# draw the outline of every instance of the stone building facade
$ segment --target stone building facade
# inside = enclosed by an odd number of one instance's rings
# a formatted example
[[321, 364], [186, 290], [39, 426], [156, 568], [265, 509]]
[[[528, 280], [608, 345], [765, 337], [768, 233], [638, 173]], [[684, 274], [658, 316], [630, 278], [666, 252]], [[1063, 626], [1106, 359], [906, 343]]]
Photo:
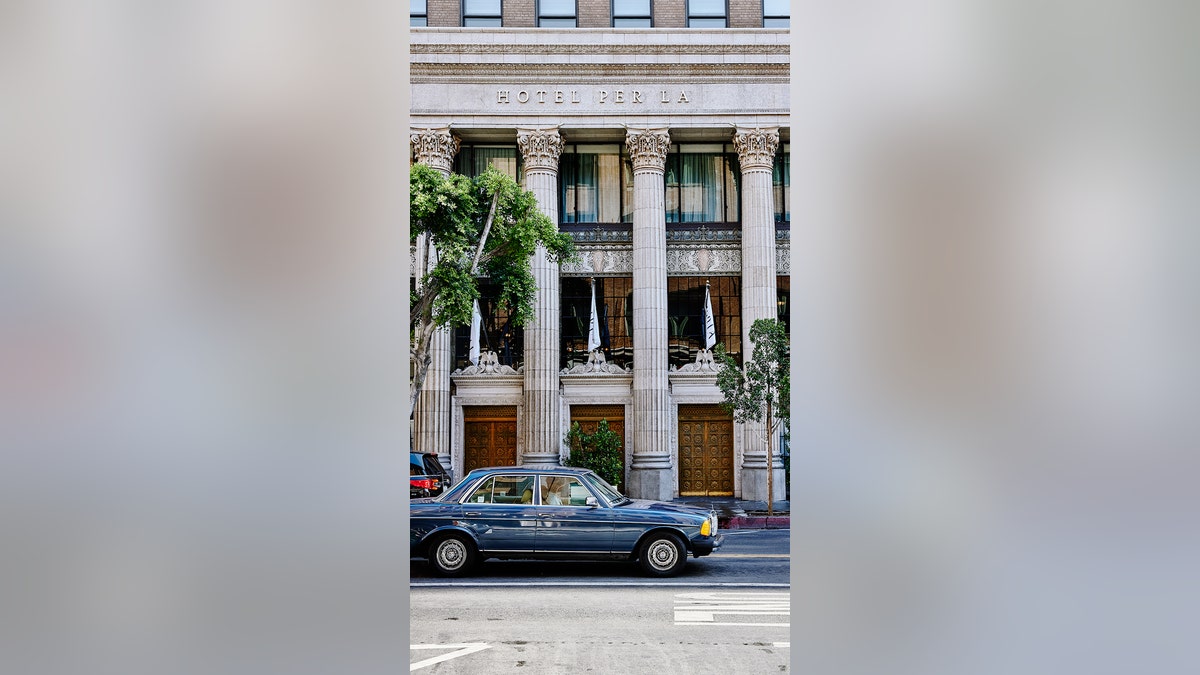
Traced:
[[[711, 353], [704, 348], [704, 296], [709, 295], [718, 340], [740, 357], [755, 318], [787, 318], [789, 255], [789, 35], [782, 29], [420, 28], [411, 31], [412, 158], [438, 169], [470, 174], [492, 165], [508, 172], [535, 194], [544, 213], [575, 238], [580, 257], [559, 267], [535, 255], [532, 268], [539, 287], [534, 322], [515, 328], [483, 290], [483, 355], [476, 364], [467, 361], [468, 328], [441, 331], [414, 421], [415, 449], [437, 453], [457, 477], [478, 466], [558, 463], [568, 454], [563, 439], [573, 421], [588, 429], [604, 418], [624, 437], [626, 493], [655, 500], [694, 494], [767, 499], [766, 437], [759, 426], [736, 424], [721, 408]], [[593, 290], [601, 329], [601, 350], [588, 351], [586, 338]], [[783, 468], [777, 451], [773, 461], [775, 500], [784, 498]], [[412, 259], [415, 276], [425, 264], [416, 247]]]

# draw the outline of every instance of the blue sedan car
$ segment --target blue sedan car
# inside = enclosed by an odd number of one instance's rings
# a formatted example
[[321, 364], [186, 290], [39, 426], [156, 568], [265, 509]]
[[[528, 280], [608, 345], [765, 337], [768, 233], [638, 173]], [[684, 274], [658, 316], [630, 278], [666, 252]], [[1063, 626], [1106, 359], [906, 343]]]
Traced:
[[483, 559], [614, 559], [637, 560], [648, 575], [663, 577], [679, 574], [689, 555], [706, 556], [721, 545], [715, 514], [695, 507], [627, 498], [590, 470], [575, 468], [496, 467], [471, 471], [456, 487], [436, 498], [412, 499], [410, 511], [410, 537], [412, 554], [427, 558], [435, 571], [444, 576], [461, 576]]

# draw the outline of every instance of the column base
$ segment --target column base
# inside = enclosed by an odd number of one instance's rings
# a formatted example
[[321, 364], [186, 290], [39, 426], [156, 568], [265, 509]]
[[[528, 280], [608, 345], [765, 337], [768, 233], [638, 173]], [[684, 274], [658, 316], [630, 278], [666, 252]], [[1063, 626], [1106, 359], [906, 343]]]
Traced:
[[630, 467], [627, 490], [627, 496], [636, 499], [642, 499], [668, 501], [674, 498], [674, 470], [670, 468], [638, 468]]
[[[741, 472], [741, 499], [751, 501], [767, 501], [767, 472], [764, 461], [763, 466], [756, 468], [750, 468], [742, 467]], [[785, 473], [782, 467], [774, 469], [773, 486], [774, 498], [770, 501], [781, 501], [786, 499]]]
[[523, 453], [519, 459], [519, 464], [523, 466], [540, 466], [551, 467], [560, 465], [560, 455], [557, 453]]

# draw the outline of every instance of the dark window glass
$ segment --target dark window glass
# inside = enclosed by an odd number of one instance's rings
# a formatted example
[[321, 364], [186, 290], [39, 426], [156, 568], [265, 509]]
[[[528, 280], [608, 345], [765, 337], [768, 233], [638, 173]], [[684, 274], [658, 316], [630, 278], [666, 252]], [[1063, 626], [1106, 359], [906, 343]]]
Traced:
[[790, 333], [790, 276], [777, 276], [777, 300], [778, 314], [777, 319], [783, 323]]
[[689, 18], [688, 23], [688, 27], [703, 28], [722, 28], [726, 27], [726, 20], [723, 18]]
[[[523, 361], [523, 327], [514, 325], [508, 310], [499, 299], [500, 285], [489, 283], [481, 283], [479, 304], [482, 317], [482, 327], [479, 344], [481, 354], [490, 351], [496, 353], [500, 364], [518, 368]], [[472, 365], [469, 360], [471, 337], [470, 326], [457, 326], [454, 330], [454, 368], [464, 368]]]
[[519, 152], [515, 146], [485, 145], [468, 145], [461, 147], [455, 159], [454, 172], [471, 177], [475, 177], [479, 175], [490, 166], [494, 167], [505, 173], [514, 179], [519, 181], [521, 165]]
[[706, 16], [725, 17], [725, 0], [688, 0], [688, 12], [690, 17]]
[[790, 222], [790, 154], [788, 150], [789, 146], [785, 144], [783, 150], [776, 154], [773, 172], [774, 216], [776, 222]]
[[427, 25], [427, 7], [426, 0], [410, 0], [410, 26], [414, 26], [418, 27]]
[[576, 19], [572, 18], [541, 18], [539, 21], [539, 27], [552, 27], [557, 28], [572, 27], [576, 27]]
[[723, 344], [728, 352], [740, 363], [741, 359], [741, 294], [739, 277], [669, 277], [668, 281], [668, 319], [669, 339], [668, 346], [669, 364], [675, 368], [695, 362], [698, 350], [705, 348], [704, 323], [704, 301], [706, 280], [709, 285], [717, 343]]
[[[632, 364], [633, 354], [632, 329], [633, 311], [632, 279], [628, 277], [595, 277], [596, 301], [601, 347], [607, 361], [622, 367]], [[561, 281], [561, 334], [562, 338], [561, 367], [566, 368], [588, 362], [588, 335], [591, 313], [591, 279], [585, 278], [563, 277]]]
[[490, 18], [468, 17], [464, 17], [463, 22], [463, 27], [502, 27], [502, 21], [500, 17]]
[[613, 27], [652, 27], [652, 20], [649, 18], [620, 18], [614, 17], [613, 22]]
[[790, 26], [790, 4], [789, 0], [763, 0], [763, 26], [768, 28], [779, 27], [786, 28]]
[[764, 28], [790, 28], [790, 19], [786, 17], [778, 18], [780, 17], [764, 17]]

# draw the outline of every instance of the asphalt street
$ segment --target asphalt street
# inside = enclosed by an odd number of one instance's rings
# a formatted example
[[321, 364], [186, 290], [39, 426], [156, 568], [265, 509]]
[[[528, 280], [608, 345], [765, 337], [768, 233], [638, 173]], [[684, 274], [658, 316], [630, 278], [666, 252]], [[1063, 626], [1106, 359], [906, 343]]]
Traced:
[[515, 560], [509, 561], [489, 560], [478, 566], [470, 576], [463, 579], [443, 579], [434, 575], [424, 559], [412, 559], [410, 566], [411, 585], [414, 589], [424, 586], [446, 587], [451, 586], [467, 587], [493, 585], [566, 584], [586, 586], [657, 585], [700, 585], [706, 587], [735, 587], [746, 585], [786, 586], [789, 582], [790, 559], [789, 554], [790, 534], [789, 530], [731, 530], [723, 533], [725, 537], [722, 547], [709, 556], [689, 559], [682, 573], [671, 579], [662, 580], [646, 578], [635, 563], [621, 562], [529, 561]]
[[587, 673], [633, 675], [644, 673], [787, 673], [790, 655], [789, 532], [785, 530], [728, 531], [723, 548], [708, 557], [690, 558], [683, 574], [671, 579], [645, 578], [635, 563], [487, 561], [466, 579], [441, 579], [431, 575], [422, 559], [411, 562], [410, 668], [413, 673], [451, 673], [509, 672], [533, 674]]

